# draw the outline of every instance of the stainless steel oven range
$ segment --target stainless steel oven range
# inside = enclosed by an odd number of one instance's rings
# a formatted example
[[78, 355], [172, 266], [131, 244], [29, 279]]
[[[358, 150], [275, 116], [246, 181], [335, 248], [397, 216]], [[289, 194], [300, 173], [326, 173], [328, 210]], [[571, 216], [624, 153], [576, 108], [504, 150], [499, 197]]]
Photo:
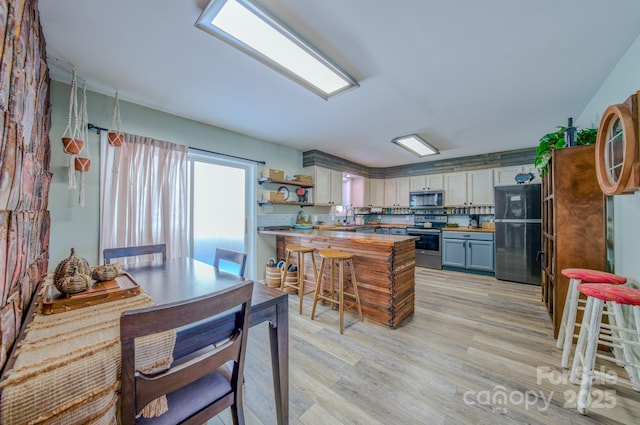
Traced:
[[415, 256], [416, 266], [437, 269], [442, 269], [441, 259], [442, 255], [441, 248], [442, 244], [441, 237], [441, 228], [447, 225], [447, 217], [444, 215], [416, 215], [414, 218], [414, 227], [407, 227], [407, 234], [413, 236], [417, 236]]

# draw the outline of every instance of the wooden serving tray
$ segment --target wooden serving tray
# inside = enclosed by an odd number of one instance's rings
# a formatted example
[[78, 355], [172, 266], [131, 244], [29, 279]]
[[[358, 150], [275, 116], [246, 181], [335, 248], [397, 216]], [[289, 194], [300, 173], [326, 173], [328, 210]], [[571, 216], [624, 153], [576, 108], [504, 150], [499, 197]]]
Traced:
[[64, 294], [58, 291], [54, 285], [49, 285], [46, 291], [42, 304], [42, 313], [46, 315], [60, 313], [135, 296], [141, 293], [140, 285], [126, 272], [112, 280], [100, 282], [97, 281], [90, 285], [88, 289], [82, 292], [74, 294]]

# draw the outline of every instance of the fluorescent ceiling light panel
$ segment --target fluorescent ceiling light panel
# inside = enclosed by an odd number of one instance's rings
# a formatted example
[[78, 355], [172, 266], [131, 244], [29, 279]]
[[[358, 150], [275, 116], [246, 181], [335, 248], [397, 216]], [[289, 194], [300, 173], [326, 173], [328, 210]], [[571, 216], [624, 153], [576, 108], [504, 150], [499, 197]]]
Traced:
[[411, 152], [419, 157], [422, 157], [430, 155], [438, 154], [439, 152], [434, 148], [430, 145], [423, 139], [416, 134], [404, 136], [392, 140], [392, 142], [398, 145]]
[[323, 56], [302, 39], [248, 0], [212, 0], [195, 23], [197, 27], [217, 37], [250, 55], [326, 99], [353, 87], [359, 87], [358, 83]]

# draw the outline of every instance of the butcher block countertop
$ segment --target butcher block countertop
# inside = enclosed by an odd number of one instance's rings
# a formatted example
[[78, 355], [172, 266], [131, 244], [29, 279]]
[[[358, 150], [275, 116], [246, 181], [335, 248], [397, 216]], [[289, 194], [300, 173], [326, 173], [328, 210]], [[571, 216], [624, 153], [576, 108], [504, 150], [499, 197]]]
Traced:
[[[350, 231], [322, 230], [313, 229], [305, 230], [284, 229], [276, 230], [258, 230], [261, 235], [274, 235], [276, 239], [276, 258], [285, 258], [285, 247], [290, 244], [300, 244], [313, 247], [318, 250], [333, 249], [356, 254], [353, 262], [364, 318], [395, 329], [414, 312], [415, 294], [415, 244], [416, 236], [361, 233]], [[312, 288], [314, 273], [312, 261], [305, 261], [305, 280]], [[349, 315], [344, 317], [346, 326], [359, 326], [355, 315]], [[345, 273], [344, 279], [347, 286], [351, 285], [350, 273]], [[322, 281], [323, 290], [328, 290], [329, 280], [325, 277]], [[322, 314], [331, 314], [330, 307], [320, 307]], [[295, 256], [291, 256], [292, 264], [297, 262]], [[324, 270], [325, 275], [330, 272]]]
[[345, 227], [345, 231], [308, 229], [310, 230], [293, 229], [277, 230], [258, 230], [260, 234], [283, 236], [311, 238], [325, 240], [331, 239], [340, 240], [350, 240], [375, 245], [391, 245], [400, 242], [419, 239], [418, 237], [405, 235], [393, 235], [369, 233], [358, 233], [353, 231], [353, 227], [361, 227], [359, 226]]
[[450, 231], [471, 232], [479, 232], [494, 233], [494, 229], [492, 228], [481, 228], [459, 227], [445, 227], [441, 229], [443, 230], [441, 231]]
[[334, 224], [321, 224], [319, 225], [314, 225], [314, 229], [323, 230], [335, 230], [354, 231], [360, 228], [406, 228], [409, 226], [405, 224], [376, 224], [354, 225], [348, 225], [346, 226], [342, 225], [338, 226]]

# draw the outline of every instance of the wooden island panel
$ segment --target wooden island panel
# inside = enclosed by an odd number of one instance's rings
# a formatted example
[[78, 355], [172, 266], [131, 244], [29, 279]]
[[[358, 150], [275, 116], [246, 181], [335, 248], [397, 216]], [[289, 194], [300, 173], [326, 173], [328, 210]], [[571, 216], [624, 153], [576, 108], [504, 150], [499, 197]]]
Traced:
[[[356, 254], [353, 261], [364, 315], [367, 319], [395, 328], [414, 312], [415, 296], [415, 237], [407, 236], [366, 234], [317, 230], [303, 231], [261, 231], [259, 233], [277, 235], [277, 254], [280, 259], [285, 259], [285, 244], [298, 244], [314, 247], [318, 250], [325, 249], [334, 249]], [[311, 261], [307, 258], [305, 262], [305, 284], [311, 287], [313, 273]], [[323, 273], [323, 290], [328, 290], [330, 268], [326, 264]], [[345, 274], [345, 290], [351, 291], [351, 281], [348, 267]], [[317, 253], [314, 253], [319, 268], [321, 259]], [[296, 264], [296, 259], [291, 257], [290, 262]]]

